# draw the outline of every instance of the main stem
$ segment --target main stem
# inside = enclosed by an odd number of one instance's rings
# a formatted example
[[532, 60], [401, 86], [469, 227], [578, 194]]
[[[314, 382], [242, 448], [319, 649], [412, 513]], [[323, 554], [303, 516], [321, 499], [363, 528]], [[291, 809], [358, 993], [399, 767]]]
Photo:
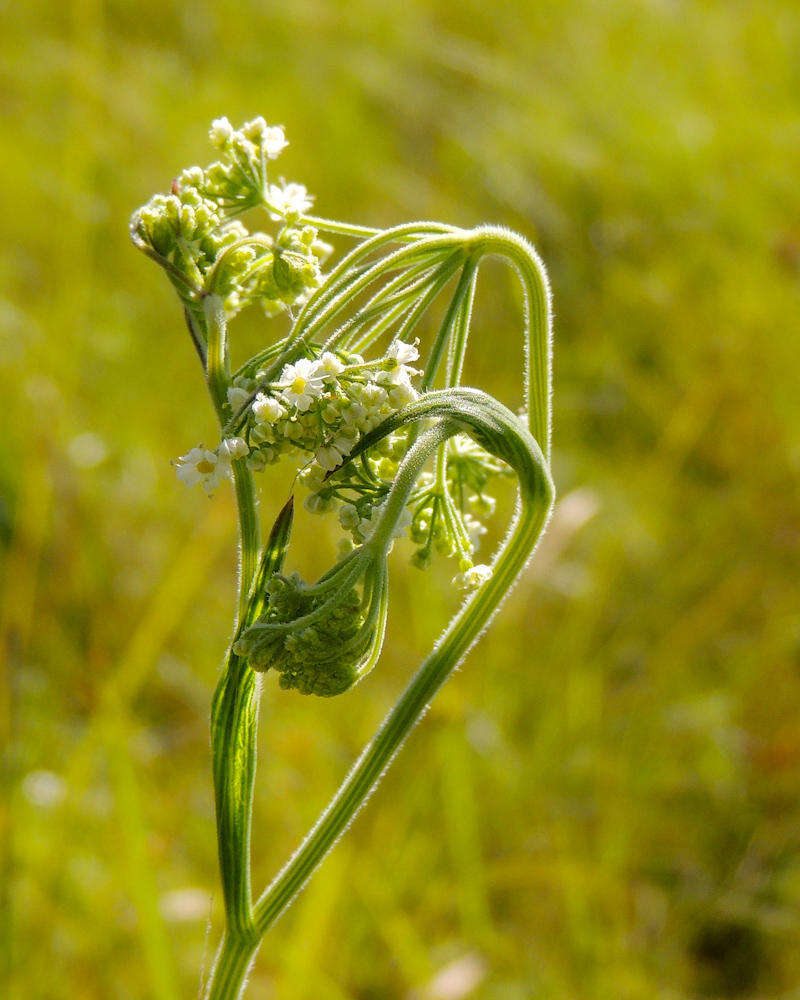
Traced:
[[[260, 939], [253, 925], [250, 875], [250, 843], [253, 791], [255, 778], [259, 683], [255, 673], [232, 651], [233, 644], [242, 625], [248, 598], [258, 564], [261, 546], [255, 487], [252, 474], [242, 460], [232, 463], [240, 537], [237, 612], [233, 637], [212, 705], [211, 736], [219, 860], [226, 915], [226, 930], [204, 996], [209, 1000], [228, 1000], [239, 996]], [[206, 373], [210, 393], [222, 428], [229, 417], [226, 392], [230, 380], [226, 336], [226, 320], [221, 301], [214, 295], [205, 302], [205, 324], [208, 344]]]

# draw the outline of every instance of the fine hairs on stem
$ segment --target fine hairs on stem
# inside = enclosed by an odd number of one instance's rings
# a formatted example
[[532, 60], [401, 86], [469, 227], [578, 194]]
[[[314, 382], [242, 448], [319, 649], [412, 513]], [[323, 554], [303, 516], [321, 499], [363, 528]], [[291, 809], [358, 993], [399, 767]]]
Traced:
[[[283, 129], [257, 118], [236, 129], [224, 117], [213, 122], [209, 136], [219, 159], [205, 167], [190, 167], [174, 180], [169, 194], [155, 196], [130, 219], [133, 244], [162, 266], [179, 297], [220, 427], [219, 442], [194, 447], [175, 461], [178, 478], [211, 494], [232, 478], [239, 520], [239, 584], [232, 639], [211, 705], [211, 737], [219, 860], [226, 927], [202, 995], [208, 1000], [239, 998], [264, 934], [285, 910], [361, 808], [432, 698], [481, 635], [518, 579], [547, 524], [555, 497], [550, 471], [551, 401], [551, 312], [546, 270], [533, 248], [520, 236], [495, 225], [466, 230], [436, 222], [414, 222], [381, 231], [311, 215], [312, 199], [302, 184], [271, 181], [271, 163], [288, 144]], [[380, 657], [389, 609], [389, 556], [396, 538], [411, 539], [413, 565], [424, 571], [436, 557], [455, 561], [453, 583], [465, 600], [298, 849], [259, 896], [251, 882], [251, 833], [261, 675], [273, 671], [281, 688], [330, 698], [349, 690], [373, 669]], [[481, 264], [488, 256], [502, 259], [519, 275], [523, 293], [523, 417], [462, 379]], [[336, 517], [342, 532], [336, 563], [313, 583], [285, 570], [292, 534], [294, 496], [283, 505], [262, 545], [255, 476], [283, 459], [294, 461], [308, 511]], [[266, 337], [262, 349], [232, 372], [228, 330], [239, 311], [258, 306], [269, 318], [285, 313], [292, 322], [285, 336]], [[473, 558], [495, 508], [493, 486], [502, 477], [515, 477], [518, 493], [515, 516], [497, 553], [485, 564]], [[450, 296], [430, 345], [421, 346], [414, 333], [437, 301]], [[335, 265], [323, 270], [333, 250], [320, 235], [346, 241]], [[246, 229], [243, 213], [262, 229]]]

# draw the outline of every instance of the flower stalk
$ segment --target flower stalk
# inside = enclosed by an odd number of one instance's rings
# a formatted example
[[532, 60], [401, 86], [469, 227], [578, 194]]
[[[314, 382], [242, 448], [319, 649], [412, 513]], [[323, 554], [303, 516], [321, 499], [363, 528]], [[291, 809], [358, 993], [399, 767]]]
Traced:
[[[156, 195], [131, 221], [133, 243], [162, 266], [179, 295], [219, 423], [221, 440], [214, 449], [200, 444], [176, 461], [179, 479], [213, 493], [225, 478], [233, 479], [239, 523], [239, 586], [233, 633], [211, 708], [212, 765], [226, 928], [204, 994], [205, 1000], [239, 998], [263, 936], [299, 892], [362, 806], [431, 699], [475, 643], [519, 577], [547, 523], [555, 496], [550, 472], [551, 390], [550, 295], [543, 263], [522, 237], [489, 225], [468, 231], [436, 222], [415, 222], [382, 231], [309, 215], [312, 199], [301, 184], [270, 182], [270, 164], [286, 145], [283, 129], [256, 119], [237, 130], [219, 118], [209, 133], [220, 159], [206, 168], [192, 167], [173, 182], [171, 195]], [[454, 585], [467, 593], [464, 602], [302, 844], [260, 896], [254, 897], [251, 881], [251, 835], [259, 701], [264, 678], [275, 673], [281, 687], [326, 697], [338, 696], [362, 680], [379, 661], [389, 609], [389, 559], [396, 540], [406, 536], [415, 548], [411, 563], [425, 569], [436, 555], [457, 560]], [[478, 389], [461, 386], [480, 267], [487, 256], [501, 257], [520, 275], [523, 292], [523, 418]], [[288, 457], [294, 458], [310, 512], [337, 515], [343, 534], [338, 562], [311, 584], [286, 571], [295, 501], [287, 499], [262, 549], [255, 474]], [[270, 342], [232, 373], [228, 345], [230, 321], [242, 310], [256, 304], [270, 317], [283, 312], [290, 318], [289, 333]], [[492, 485], [506, 475], [518, 483], [517, 513], [491, 563], [475, 563], [473, 558], [494, 508]], [[416, 335], [444, 290], [455, 287], [422, 362]], [[318, 238], [321, 231], [356, 242], [325, 275], [321, 268], [331, 249]], [[251, 233], [241, 220], [256, 212], [269, 228]]]

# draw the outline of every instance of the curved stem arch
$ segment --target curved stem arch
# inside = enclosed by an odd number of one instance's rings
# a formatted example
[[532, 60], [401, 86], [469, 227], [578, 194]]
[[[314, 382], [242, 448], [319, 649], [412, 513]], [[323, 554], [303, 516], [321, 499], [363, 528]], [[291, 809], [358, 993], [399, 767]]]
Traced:
[[[433, 650], [420, 667], [297, 852], [256, 903], [253, 920], [258, 934], [262, 934], [273, 924], [327, 854], [369, 796], [395, 754], [431, 700], [482, 633], [503, 602], [531, 556], [547, 522], [555, 496], [548, 466], [537, 443], [507, 408], [475, 389], [437, 392], [374, 430], [359, 444], [359, 452], [401, 423], [438, 417], [438, 427], [429, 432], [425, 450], [433, 450], [447, 437], [466, 431], [482, 445], [512, 465], [520, 481], [519, 507], [512, 527], [494, 563], [492, 577], [466, 601]], [[398, 484], [403, 482], [405, 467], [415, 460], [410, 453], [398, 474]], [[390, 538], [393, 519], [390, 514], [385, 533]]]

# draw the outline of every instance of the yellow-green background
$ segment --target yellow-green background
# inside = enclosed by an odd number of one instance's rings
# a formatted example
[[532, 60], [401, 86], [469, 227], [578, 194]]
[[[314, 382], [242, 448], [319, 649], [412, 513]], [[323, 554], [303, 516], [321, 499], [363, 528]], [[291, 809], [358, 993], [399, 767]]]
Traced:
[[[184, 166], [207, 159], [206, 126], [218, 114], [284, 123], [292, 144], [279, 166], [316, 194], [319, 213], [382, 226], [428, 216], [464, 225], [496, 220], [532, 238], [550, 267], [556, 307], [555, 476], [563, 499], [550, 538], [494, 625], [412, 736], [379, 791], [307, 891], [265, 941], [249, 989], [252, 1000], [442, 1000], [442, 968], [473, 1000], [794, 997], [800, 980], [800, 612], [798, 606], [800, 423], [798, 284], [800, 265], [800, 25], [794, 2], [624, 0], [511, 3], [399, 0], [372, 2], [36, 2], [3, 4], [0, 40], [0, 467], [4, 681], [4, 997], [38, 998], [193, 998], [220, 928], [206, 727], [208, 704], [228, 630], [234, 587], [234, 512], [227, 492], [210, 501], [178, 484], [168, 460], [214, 433], [211, 413], [176, 301], [164, 277], [127, 243], [127, 215]], [[333, 703], [265, 689], [254, 842], [256, 881], [264, 882], [301, 835], [451, 611], [447, 567], [426, 576], [409, 569], [395, 556], [390, 634], [382, 664], [364, 685]], [[473, 375], [513, 402], [519, 347], [518, 299], [508, 276], [494, 267], [480, 281]], [[327, 549], [317, 520], [300, 523], [294, 548], [300, 563]], [[255, 317], [242, 323], [251, 342], [271, 329]], [[283, 494], [265, 495], [265, 518]]]

